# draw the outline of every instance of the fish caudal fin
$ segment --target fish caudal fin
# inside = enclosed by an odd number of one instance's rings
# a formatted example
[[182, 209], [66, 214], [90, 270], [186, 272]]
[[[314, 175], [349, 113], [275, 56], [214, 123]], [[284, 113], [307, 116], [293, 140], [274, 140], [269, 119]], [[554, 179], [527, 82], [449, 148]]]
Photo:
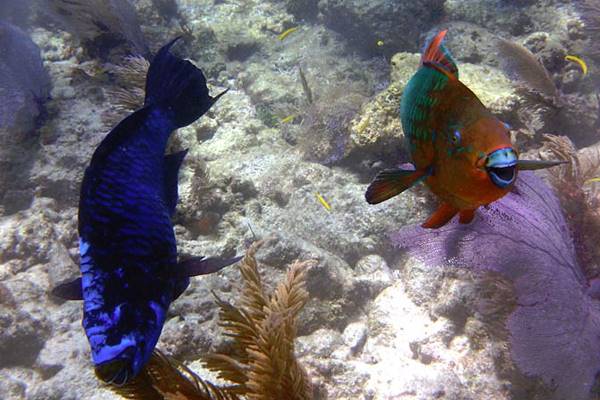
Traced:
[[458, 69], [452, 56], [442, 43], [447, 31], [448, 30], [443, 30], [430, 40], [427, 44], [421, 58], [421, 65], [431, 65], [442, 70], [453, 77], [458, 78]]
[[189, 125], [205, 113], [226, 91], [215, 97], [210, 96], [204, 75], [201, 70], [194, 66], [191, 62], [182, 59], [169, 52], [171, 48], [179, 38], [176, 38], [161, 48], [156, 55], [150, 65], [146, 80], [146, 91], [145, 106], [155, 105], [169, 110], [172, 114], [170, 116], [178, 127]]
[[244, 256], [240, 256], [229, 259], [208, 258], [200, 257], [193, 257], [179, 263], [178, 265], [178, 269], [183, 276], [188, 277], [200, 275], [204, 275], [219, 271], [223, 268], [233, 264], [241, 260]]
[[447, 203], [442, 203], [438, 208], [429, 218], [426, 222], [421, 225], [423, 228], [436, 229], [441, 227], [448, 223], [459, 211], [458, 209], [454, 207]]
[[428, 170], [389, 169], [380, 172], [370, 184], [365, 194], [366, 201], [370, 204], [377, 204], [387, 200], [401, 193], [429, 175]]

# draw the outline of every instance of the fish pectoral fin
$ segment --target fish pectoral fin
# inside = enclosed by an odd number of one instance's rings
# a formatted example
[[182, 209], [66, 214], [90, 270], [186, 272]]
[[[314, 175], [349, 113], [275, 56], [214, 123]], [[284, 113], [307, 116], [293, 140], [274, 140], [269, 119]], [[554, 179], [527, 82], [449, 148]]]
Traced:
[[476, 210], [477, 209], [470, 209], [466, 210], [461, 210], [459, 213], [459, 223], [463, 224], [467, 224], [471, 222], [474, 218]]
[[83, 300], [82, 285], [81, 277], [80, 277], [73, 280], [60, 284], [50, 291], [53, 296], [61, 298], [65, 300]]
[[210, 258], [198, 257], [193, 257], [178, 263], [178, 269], [184, 277], [185, 276], [190, 277], [200, 275], [204, 275], [219, 271], [223, 268], [242, 260], [243, 256], [239, 256], [229, 259]]
[[519, 170], [536, 170], [541, 169], [548, 168], [559, 165], [568, 163], [568, 161], [560, 160], [518, 160], [517, 163]]
[[436, 229], [441, 227], [448, 223], [459, 211], [458, 209], [454, 207], [447, 203], [442, 203], [434, 213], [430, 216], [426, 222], [421, 225], [423, 228]]
[[418, 182], [429, 175], [429, 169], [414, 170], [396, 169], [387, 169], [378, 173], [367, 189], [365, 195], [366, 201], [370, 204], [377, 204], [387, 200], [397, 195], [411, 187]]

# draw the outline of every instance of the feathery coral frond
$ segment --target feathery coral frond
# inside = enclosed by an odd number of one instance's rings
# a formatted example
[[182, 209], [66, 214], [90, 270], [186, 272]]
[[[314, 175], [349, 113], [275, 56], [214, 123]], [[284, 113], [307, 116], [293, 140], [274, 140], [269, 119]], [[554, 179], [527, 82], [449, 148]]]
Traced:
[[131, 383], [121, 387], [110, 386], [111, 390], [127, 399], [154, 400], [163, 400], [167, 399], [178, 400], [239, 400], [236, 395], [226, 390], [219, 388], [208, 382], [204, 381], [183, 364], [165, 355], [157, 349], [153, 353], [151, 360], [142, 372]]
[[579, 156], [572, 142], [565, 136], [544, 135], [546, 146], [554, 156], [571, 162], [548, 171], [550, 181], [555, 188], [573, 235], [579, 261], [585, 271], [588, 278], [597, 278], [600, 274], [600, 248], [598, 244], [600, 240], [600, 213], [598, 209], [598, 195], [593, 187], [586, 186], [586, 181], [596, 176], [600, 168], [600, 153], [586, 157]]
[[554, 102], [558, 101], [558, 91], [551, 77], [546, 69], [527, 48], [519, 44], [500, 38], [496, 40], [501, 59], [501, 64], [506, 73], [512, 78], [522, 82], [528, 87], [541, 94]]
[[106, 95], [110, 100], [111, 108], [103, 115], [103, 119], [106, 124], [110, 126], [114, 125], [128, 114], [142, 107], [144, 103], [146, 75], [150, 64], [146, 59], [140, 56], [129, 56], [124, 58], [121, 64], [108, 64], [105, 71], [113, 75], [117, 85], [106, 90]]
[[244, 286], [239, 309], [215, 296], [217, 304], [220, 308], [220, 324], [234, 341], [233, 351], [208, 355], [203, 361], [209, 369], [217, 372], [219, 377], [233, 383], [229, 386], [219, 387], [203, 380], [187, 367], [156, 349], [150, 361], [141, 373], [130, 383], [122, 387], [110, 386], [111, 390], [128, 399], [161, 400], [236, 400], [243, 398], [249, 400], [308, 400], [312, 398], [312, 389], [309, 377], [295, 358], [294, 343], [296, 332], [296, 318], [308, 299], [308, 293], [305, 288], [306, 270], [314, 261], [293, 262], [284, 281], [280, 283], [271, 297], [267, 296], [261, 282], [255, 255], [262, 242], [255, 242], [248, 250], [240, 265]]
[[127, 0], [48, 0], [48, 9], [51, 16], [59, 22], [66, 29], [77, 36], [92, 53], [105, 57], [111, 48], [120, 43], [126, 43], [134, 53], [148, 55], [148, 50], [137, 17], [135, 9]]
[[264, 310], [268, 303], [268, 299], [264, 292], [264, 290], [258, 270], [255, 255], [259, 248], [263, 245], [264, 241], [259, 241], [252, 244], [246, 253], [244, 258], [240, 264], [240, 271], [244, 280], [244, 288], [241, 300], [241, 305], [249, 314], [255, 320], [264, 318], [266, 314]]
[[239, 309], [217, 298], [217, 302], [220, 307], [220, 325], [227, 330], [227, 335], [233, 338], [235, 350], [232, 354], [213, 354], [205, 357], [205, 363], [208, 368], [218, 372], [220, 377], [235, 383], [229, 390], [249, 400], [262, 400], [279, 399], [302, 400], [311, 398], [312, 388], [307, 374], [295, 358], [294, 349], [294, 341], [296, 333], [296, 317], [309, 298], [305, 288], [306, 270], [314, 261], [295, 262], [290, 268], [284, 281], [280, 283], [271, 297], [266, 296], [259, 274], [255, 254], [263, 242], [256, 242], [250, 247], [241, 263], [240, 268], [245, 283]]

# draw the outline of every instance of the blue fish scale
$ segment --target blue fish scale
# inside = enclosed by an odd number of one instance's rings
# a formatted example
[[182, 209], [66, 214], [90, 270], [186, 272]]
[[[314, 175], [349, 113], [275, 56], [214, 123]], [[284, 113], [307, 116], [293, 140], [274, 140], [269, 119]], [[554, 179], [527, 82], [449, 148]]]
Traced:
[[[135, 134], [123, 132], [110, 133], [128, 135], [116, 148], [94, 159], [86, 172], [83, 183], [80, 204], [80, 247], [84, 312], [83, 325], [91, 345], [94, 362], [98, 364], [111, 359], [130, 344], [153, 349], [160, 334], [166, 313], [175, 289], [183, 279], [170, 274], [178, 261], [175, 237], [165, 200], [163, 182], [164, 153], [168, 137], [175, 127], [161, 110], [156, 108], [151, 110]], [[102, 154], [102, 144], [96, 152]]]

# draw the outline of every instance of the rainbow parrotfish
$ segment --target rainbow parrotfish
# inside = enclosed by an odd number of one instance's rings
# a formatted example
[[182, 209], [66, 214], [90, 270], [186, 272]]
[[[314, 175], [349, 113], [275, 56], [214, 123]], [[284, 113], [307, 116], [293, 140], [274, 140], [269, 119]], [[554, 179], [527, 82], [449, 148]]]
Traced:
[[240, 257], [226, 260], [198, 257], [178, 261], [175, 236], [171, 220], [178, 200], [178, 172], [186, 151], [165, 155], [167, 140], [175, 129], [189, 125], [205, 113], [224, 92], [215, 97], [210, 97], [203, 73], [188, 61], [182, 60], [169, 52], [174, 40], [159, 50], [150, 65], [146, 80], [146, 97], [144, 107], [125, 118], [103, 140], [95, 151], [85, 172], [81, 188], [79, 208], [80, 277], [53, 290], [55, 295], [72, 300], [83, 299], [83, 326], [89, 341], [96, 374], [103, 381], [121, 386], [136, 376], [148, 361], [159, 338], [170, 305], [189, 285], [189, 277], [214, 272], [237, 261]]
[[400, 115], [403, 129], [409, 144], [414, 168], [389, 169], [380, 172], [367, 189], [365, 196], [368, 203], [377, 204], [403, 192], [422, 180], [441, 201], [441, 205], [422, 226], [426, 228], [438, 228], [446, 224], [458, 213], [461, 224], [471, 222], [478, 207], [487, 205], [502, 197], [511, 190], [517, 177], [518, 170], [547, 168], [563, 163], [562, 161], [520, 160], [510, 141], [508, 126], [496, 118], [481, 102], [474, 93], [458, 79], [458, 69], [452, 57], [442, 42], [447, 31], [441, 31], [430, 41], [422, 55], [420, 67], [408, 83], [403, 94], [400, 107]]

